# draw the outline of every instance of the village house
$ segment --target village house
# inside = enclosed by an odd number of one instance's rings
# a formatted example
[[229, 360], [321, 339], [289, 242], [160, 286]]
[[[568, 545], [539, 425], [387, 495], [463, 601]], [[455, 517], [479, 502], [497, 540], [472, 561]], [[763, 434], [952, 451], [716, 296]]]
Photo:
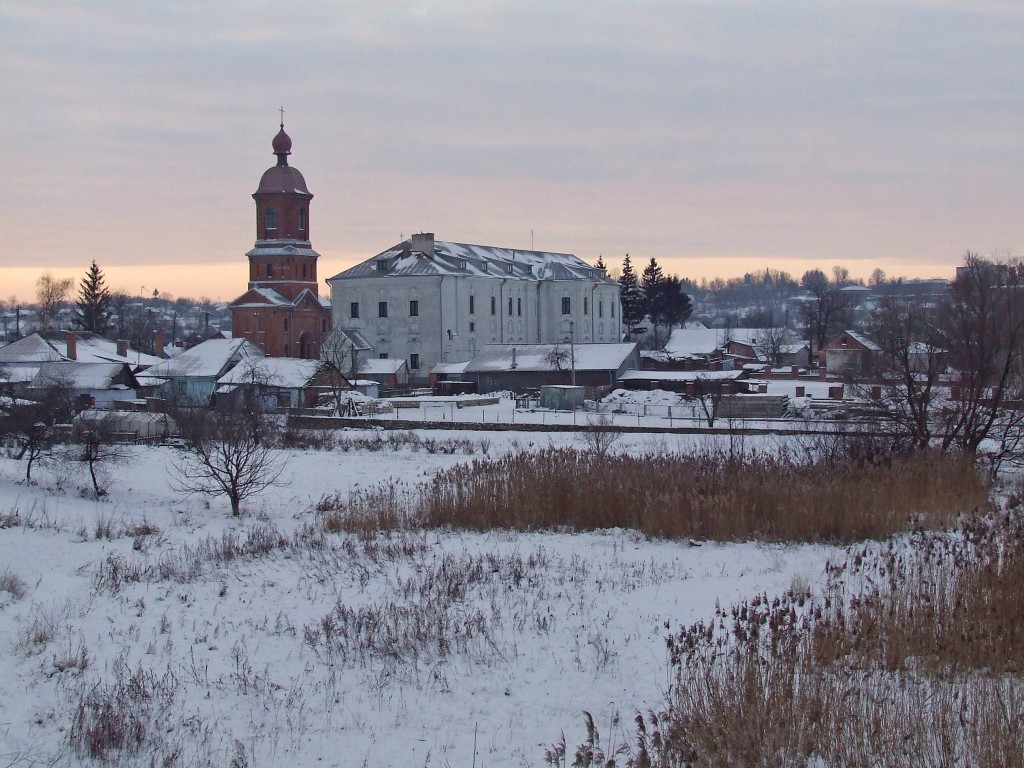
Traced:
[[244, 359], [258, 359], [264, 357], [262, 349], [244, 338], [211, 339], [187, 350], [177, 356], [152, 367], [138, 377], [141, 384], [158, 388], [164, 397], [181, 404], [203, 406], [209, 405], [216, 389], [218, 380], [232, 368]]

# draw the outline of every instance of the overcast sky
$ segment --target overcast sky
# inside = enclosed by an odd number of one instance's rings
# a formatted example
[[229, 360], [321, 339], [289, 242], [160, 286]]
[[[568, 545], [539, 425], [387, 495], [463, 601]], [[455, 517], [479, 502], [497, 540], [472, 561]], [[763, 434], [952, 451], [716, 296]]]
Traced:
[[774, 267], [794, 273], [841, 263], [861, 277], [879, 265], [890, 275], [949, 276], [966, 251], [1020, 254], [1024, 240], [1024, 2], [795, 1], [543, 0], [176, 2], [4, 0], [0, 5], [3, 250], [0, 254], [0, 297], [32, 294], [32, 284], [43, 268], [78, 277], [95, 258], [115, 287], [232, 299], [246, 288], [246, 253], [255, 238], [254, 192], [262, 171], [274, 163], [270, 145], [283, 104], [293, 155], [312, 192], [311, 233], [323, 279], [419, 230], [453, 241], [563, 251], [618, 266], [627, 251], [639, 265], [654, 257], [669, 271], [695, 279]]

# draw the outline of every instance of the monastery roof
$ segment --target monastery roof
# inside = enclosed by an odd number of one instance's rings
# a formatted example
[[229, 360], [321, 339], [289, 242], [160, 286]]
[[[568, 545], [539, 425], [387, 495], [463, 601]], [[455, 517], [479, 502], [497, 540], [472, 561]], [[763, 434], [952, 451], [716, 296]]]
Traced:
[[[427, 275], [464, 275], [472, 277], [490, 277], [529, 281], [552, 280], [588, 280], [610, 284], [616, 283], [600, 270], [588, 264], [573, 254], [516, 249], [441, 241], [434, 241], [432, 255], [412, 250], [412, 239], [408, 239], [369, 259], [328, 279], [328, 282], [357, 278], [382, 278]], [[378, 268], [382, 261], [387, 263], [386, 271]]]

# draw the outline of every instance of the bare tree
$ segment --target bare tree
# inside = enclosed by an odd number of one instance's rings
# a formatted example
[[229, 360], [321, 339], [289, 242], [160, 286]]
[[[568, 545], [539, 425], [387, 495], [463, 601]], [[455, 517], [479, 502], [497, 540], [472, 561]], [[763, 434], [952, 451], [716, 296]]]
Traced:
[[128, 458], [127, 445], [120, 441], [116, 426], [116, 414], [108, 411], [93, 411], [83, 412], [76, 421], [69, 453], [70, 459], [86, 464], [91, 480], [95, 499], [98, 499], [108, 493], [102, 470], [108, 465]]
[[74, 284], [73, 278], [56, 278], [51, 272], [46, 271], [36, 280], [36, 301], [41, 325], [45, 328], [53, 328], [56, 322], [57, 313], [61, 306], [66, 300]]
[[1022, 358], [1024, 354], [1024, 265], [1019, 258], [1003, 263], [989, 261], [969, 252], [962, 267], [958, 268], [951, 299], [946, 309], [943, 325], [949, 348], [949, 360], [953, 373], [949, 400], [942, 412], [943, 448], [954, 446], [975, 456], [984, 442], [991, 440], [998, 447], [990, 457], [997, 462], [1020, 456], [1019, 452], [1024, 433]]
[[623, 436], [623, 432], [615, 426], [613, 416], [608, 413], [593, 413], [588, 416], [587, 423], [580, 436], [587, 450], [603, 458], [610, 448]]
[[175, 476], [172, 481], [173, 487], [179, 492], [186, 494], [224, 495], [228, 497], [233, 515], [239, 516], [241, 502], [277, 484], [285, 467], [284, 461], [273, 449], [266, 438], [266, 427], [264, 418], [258, 419], [254, 429], [252, 415], [236, 410], [216, 410], [208, 412], [203, 425], [193, 430], [188, 439], [189, 447], [180, 460], [174, 462]]
[[727, 380], [697, 374], [694, 382], [696, 391], [692, 398], [699, 403], [708, 427], [713, 427], [718, 413], [721, 401], [726, 392], [729, 385]]
[[783, 352], [789, 341], [790, 333], [788, 328], [770, 325], [759, 330], [755, 347], [756, 352], [767, 360], [768, 364], [774, 367], [781, 366], [781, 360]]
[[852, 385], [871, 413], [894, 428], [895, 432], [920, 449], [928, 447], [933, 436], [937, 409], [942, 401], [941, 377], [945, 368], [948, 354], [945, 348], [946, 339], [939, 326], [941, 311], [915, 298], [901, 298], [893, 291], [881, 299], [871, 326], [871, 336], [881, 351], [877, 364], [877, 379]]
[[321, 359], [335, 369], [328, 377], [337, 414], [343, 413], [347, 393], [351, 392], [351, 385], [349, 380], [356, 378], [360, 364], [359, 353], [352, 341], [346, 336], [340, 328], [334, 328], [323, 341], [321, 345]]
[[839, 281], [842, 276], [841, 268], [836, 268], [836, 282], [830, 282], [821, 270], [812, 270], [805, 273], [801, 280], [801, 286], [810, 293], [810, 297], [801, 304], [802, 319], [810, 340], [813, 352], [820, 352], [834, 335], [848, 322], [856, 300], [853, 295], [842, 291], [842, 285]]
[[18, 460], [26, 460], [26, 483], [32, 484], [32, 471], [37, 462], [49, 456], [56, 440], [55, 424], [70, 417], [72, 410], [71, 394], [65, 382], [55, 379], [45, 387], [35, 390], [35, 401], [17, 401], [13, 399], [5, 407], [7, 414], [3, 419], [4, 424], [2, 430], [11, 446], [11, 455]]

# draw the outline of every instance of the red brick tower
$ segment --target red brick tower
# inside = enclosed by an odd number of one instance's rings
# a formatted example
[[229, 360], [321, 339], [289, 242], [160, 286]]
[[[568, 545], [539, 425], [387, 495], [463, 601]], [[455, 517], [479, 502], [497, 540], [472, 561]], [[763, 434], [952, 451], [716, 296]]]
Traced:
[[319, 255], [311, 246], [309, 207], [313, 196], [308, 190], [302, 174], [288, 163], [292, 142], [282, 124], [271, 145], [278, 163], [264, 172], [255, 193], [257, 236], [254, 248], [247, 253], [249, 264], [248, 291], [231, 304], [233, 336], [246, 338], [262, 347], [268, 356], [318, 358], [322, 341], [330, 329], [330, 308], [318, 295], [317, 262]]

